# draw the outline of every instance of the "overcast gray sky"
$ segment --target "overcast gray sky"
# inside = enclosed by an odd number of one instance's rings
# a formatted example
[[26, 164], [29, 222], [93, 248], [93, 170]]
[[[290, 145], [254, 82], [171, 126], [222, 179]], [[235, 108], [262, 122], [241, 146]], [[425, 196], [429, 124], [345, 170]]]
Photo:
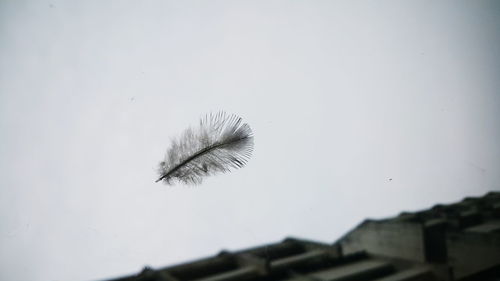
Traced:
[[[331, 243], [366, 217], [379, 218], [395, 215], [404, 210], [416, 210], [500, 189], [500, 1], [37, 1], [1, 0], [0, 9], [0, 280], [87, 280], [102, 279], [139, 271], [145, 265], [158, 267], [215, 254], [222, 249], [234, 250], [280, 240], [289, 235]], [[162, 160], [170, 140], [206, 113], [219, 110], [237, 114], [252, 126], [255, 136], [255, 152], [245, 169], [209, 178], [199, 187], [168, 186], [155, 182], [157, 163]]]

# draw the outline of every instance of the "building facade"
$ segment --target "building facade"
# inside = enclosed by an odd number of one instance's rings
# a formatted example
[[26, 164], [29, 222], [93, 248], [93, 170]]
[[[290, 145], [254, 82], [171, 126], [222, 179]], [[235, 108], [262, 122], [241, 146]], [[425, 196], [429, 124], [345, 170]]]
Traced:
[[223, 251], [215, 256], [183, 264], [156, 269], [146, 268], [136, 275], [110, 280], [115, 281], [214, 281], [250, 280], [331, 281], [365, 280], [390, 281], [458, 280], [469, 281], [477, 280], [486, 281], [500, 280], [500, 192], [491, 192], [480, 198], [466, 198], [458, 203], [446, 205], [437, 205], [427, 210], [411, 213], [404, 212], [395, 217], [381, 220], [366, 220], [331, 245], [299, 239], [287, 238], [281, 242], [233, 252]]

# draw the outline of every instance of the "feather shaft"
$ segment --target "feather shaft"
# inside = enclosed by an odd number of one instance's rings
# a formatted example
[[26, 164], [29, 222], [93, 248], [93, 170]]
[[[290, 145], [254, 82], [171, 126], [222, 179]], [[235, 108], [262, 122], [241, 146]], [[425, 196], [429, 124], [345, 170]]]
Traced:
[[[218, 148], [222, 146], [237, 142], [247, 138], [249, 137], [242, 137], [244, 138], [237, 139], [228, 143], [222, 143], [211, 146], [208, 147], [201, 150], [185, 160], [177, 165], [168, 172], [154, 182], [158, 182], [169, 176], [185, 165], [185, 164], [190, 162], [194, 159], [203, 155], [210, 151]], [[237, 162], [241, 164], [243, 164], [238, 160], [234, 160]]]

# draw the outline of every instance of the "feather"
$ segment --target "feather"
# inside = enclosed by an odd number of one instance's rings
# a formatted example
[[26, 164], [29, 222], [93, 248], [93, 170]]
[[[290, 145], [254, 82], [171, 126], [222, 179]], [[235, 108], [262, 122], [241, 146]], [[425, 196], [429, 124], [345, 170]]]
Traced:
[[160, 162], [159, 172], [160, 176], [156, 182], [163, 180], [166, 184], [172, 185], [174, 180], [187, 184], [200, 184], [204, 177], [221, 173], [229, 172], [230, 170], [243, 167], [247, 162], [251, 156], [253, 149], [253, 135], [250, 127], [247, 123], [242, 123], [242, 119], [235, 115], [228, 115], [224, 112], [213, 113], [208, 114], [200, 120], [199, 126], [195, 129], [189, 128], [177, 139], [173, 140], [171, 146], [167, 151], [164, 161]]

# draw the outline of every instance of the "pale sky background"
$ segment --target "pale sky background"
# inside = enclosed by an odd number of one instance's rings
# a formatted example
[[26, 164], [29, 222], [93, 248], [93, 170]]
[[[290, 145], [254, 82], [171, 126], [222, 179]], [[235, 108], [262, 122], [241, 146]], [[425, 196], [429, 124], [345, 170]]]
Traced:
[[[500, 1], [58, 1], [0, 0], [0, 280], [99, 280], [138, 272], [146, 265], [160, 267], [212, 255], [223, 249], [234, 250], [274, 242], [292, 236], [331, 243], [366, 218], [381, 218], [485, 193], [500, 187]], [[219, 110], [241, 115], [255, 133], [255, 153], [245, 168], [208, 179], [199, 187], [169, 186], [155, 182], [157, 164], [162, 160], [170, 140], [206, 113]]]

